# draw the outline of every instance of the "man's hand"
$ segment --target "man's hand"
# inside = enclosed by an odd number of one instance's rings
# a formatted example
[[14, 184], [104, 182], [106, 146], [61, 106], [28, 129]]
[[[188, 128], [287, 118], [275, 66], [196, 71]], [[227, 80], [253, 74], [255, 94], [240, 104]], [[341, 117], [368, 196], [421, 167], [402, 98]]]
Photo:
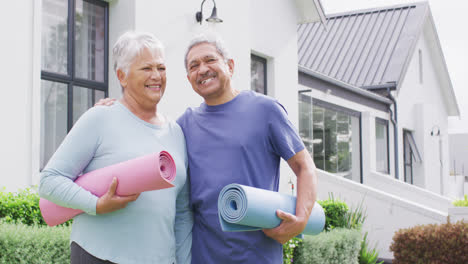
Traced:
[[103, 196], [98, 199], [96, 206], [96, 214], [103, 214], [115, 211], [126, 207], [128, 203], [134, 201], [138, 198], [140, 194], [136, 194], [128, 196], [119, 196], [115, 194], [116, 189], [118, 183], [116, 178], [114, 178], [107, 192]]
[[304, 229], [307, 223], [307, 219], [302, 219], [296, 216], [278, 209], [276, 213], [278, 217], [283, 220], [278, 227], [270, 229], [263, 229], [263, 231], [266, 235], [282, 244], [286, 243], [288, 241], [292, 238], [300, 234]]
[[105, 99], [101, 99], [97, 102], [96, 102], [94, 106], [108, 106], [113, 105], [116, 100], [117, 99], [109, 98], [103, 98]]

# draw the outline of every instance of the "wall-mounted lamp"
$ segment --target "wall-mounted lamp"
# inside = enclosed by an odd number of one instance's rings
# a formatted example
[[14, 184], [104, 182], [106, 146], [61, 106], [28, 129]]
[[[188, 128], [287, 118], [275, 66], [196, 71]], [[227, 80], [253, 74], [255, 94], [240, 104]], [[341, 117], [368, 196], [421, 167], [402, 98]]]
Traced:
[[440, 134], [440, 128], [436, 125], [434, 125], [431, 130], [431, 136], [439, 136]]
[[[223, 20], [217, 17], [217, 11], [216, 4], [214, 0], [212, 0], [214, 4], [211, 15], [210, 17], [206, 19], [207, 22], [218, 23], [224, 22], [223, 21]], [[203, 5], [206, 0], [203, 0], [201, 4], [201, 6], [200, 11], [196, 13], [196, 21], [202, 24], [203, 14], [202, 16], [203, 9]]]

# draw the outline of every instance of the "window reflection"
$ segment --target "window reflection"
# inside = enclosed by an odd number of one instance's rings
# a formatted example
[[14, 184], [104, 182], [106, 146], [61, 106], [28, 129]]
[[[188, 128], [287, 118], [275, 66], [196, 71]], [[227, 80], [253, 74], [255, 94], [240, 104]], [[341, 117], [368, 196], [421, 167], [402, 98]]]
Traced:
[[104, 81], [104, 61], [105, 29], [105, 8], [100, 6], [91, 4], [81, 0], [76, 1], [75, 28], [75, 60], [76, 66], [75, 71], [76, 77], [100, 82]]
[[[299, 95], [300, 125], [300, 133], [304, 143], [313, 156], [316, 167], [325, 171], [360, 182], [360, 145], [359, 138], [360, 130], [359, 117], [354, 114], [350, 114], [346, 111], [337, 110], [336, 107], [327, 107], [328, 103], [314, 104], [312, 97], [302, 94]], [[312, 127], [308, 124], [312, 121]], [[312, 120], [308, 119], [312, 115]], [[311, 131], [306, 131], [311, 127]]]
[[42, 170], [48, 161], [67, 134], [67, 85], [61, 83], [42, 80], [41, 85], [41, 108], [40, 112], [41, 120], [40, 143], [40, 169]]
[[67, 58], [68, 54], [67, 49], [67, 44], [68, 30], [67, 26], [68, 14], [68, 5], [67, 1], [59, 0], [44, 0], [43, 3], [42, 22], [41, 43], [41, 66], [42, 70], [55, 73], [67, 74]]

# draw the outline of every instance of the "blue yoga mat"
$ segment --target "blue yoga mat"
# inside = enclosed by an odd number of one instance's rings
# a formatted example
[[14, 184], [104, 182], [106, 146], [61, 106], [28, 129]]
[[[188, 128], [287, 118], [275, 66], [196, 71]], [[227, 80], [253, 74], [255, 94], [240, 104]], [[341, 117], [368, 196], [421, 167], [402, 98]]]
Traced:
[[[221, 191], [218, 198], [218, 213], [221, 226], [223, 231], [229, 231], [233, 232], [240, 231], [252, 231], [276, 227], [280, 225], [281, 219], [276, 216], [276, 210], [278, 209], [295, 215], [296, 201], [296, 197], [262, 189], [236, 184], [228, 184]], [[323, 229], [325, 224], [325, 216], [323, 208], [317, 203], [315, 203], [307, 224], [302, 234], [311, 235], [319, 234]]]

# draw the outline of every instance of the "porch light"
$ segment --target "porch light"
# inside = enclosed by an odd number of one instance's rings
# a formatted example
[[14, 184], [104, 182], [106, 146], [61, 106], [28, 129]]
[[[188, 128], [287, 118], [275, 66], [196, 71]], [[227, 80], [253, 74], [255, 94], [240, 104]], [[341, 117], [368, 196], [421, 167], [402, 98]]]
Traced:
[[[210, 17], [206, 19], [207, 22], [218, 23], [224, 22], [223, 21], [223, 20], [217, 17], [217, 11], [216, 4], [214, 0], [212, 0], [214, 5], [213, 9]], [[201, 6], [200, 11], [196, 13], [196, 21], [202, 24], [203, 14], [202, 15], [203, 9], [203, 5], [206, 0], [203, 0], [201, 4]]]

